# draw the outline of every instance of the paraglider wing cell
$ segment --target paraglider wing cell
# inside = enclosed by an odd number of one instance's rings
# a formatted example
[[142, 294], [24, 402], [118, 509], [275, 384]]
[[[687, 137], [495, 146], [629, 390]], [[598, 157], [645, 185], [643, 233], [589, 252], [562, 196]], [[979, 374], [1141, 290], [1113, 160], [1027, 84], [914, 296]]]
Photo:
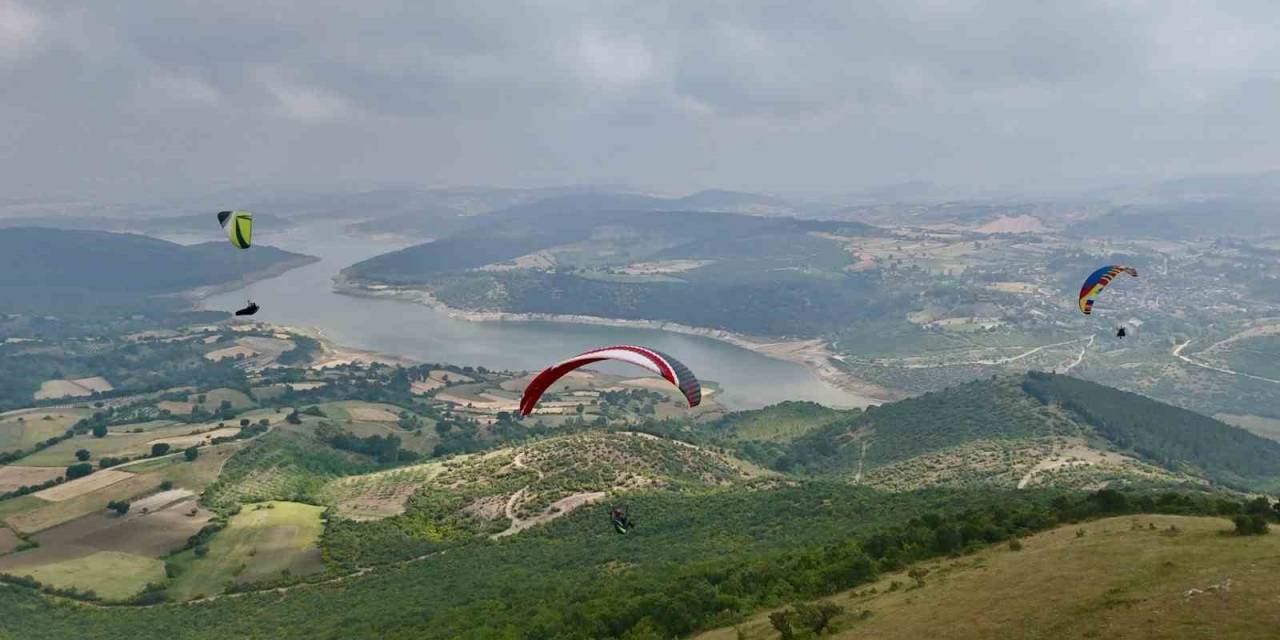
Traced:
[[521, 415], [526, 416], [532, 412], [544, 392], [567, 373], [584, 366], [606, 360], [616, 360], [630, 363], [642, 367], [659, 375], [680, 389], [691, 408], [697, 406], [701, 399], [700, 383], [688, 368], [678, 361], [664, 354], [644, 347], [622, 345], [602, 348], [586, 352], [548, 368], [536, 376], [525, 389], [520, 406]]
[[1109, 265], [1101, 268], [1091, 274], [1084, 283], [1081, 289], [1079, 299], [1079, 307], [1082, 313], [1091, 314], [1094, 303], [1103, 290], [1120, 274], [1124, 273], [1134, 277], [1139, 276], [1135, 268], [1121, 265]]
[[241, 249], [246, 249], [251, 246], [252, 240], [253, 217], [251, 213], [246, 211], [222, 211], [217, 214], [219, 223], [227, 234], [232, 245]]

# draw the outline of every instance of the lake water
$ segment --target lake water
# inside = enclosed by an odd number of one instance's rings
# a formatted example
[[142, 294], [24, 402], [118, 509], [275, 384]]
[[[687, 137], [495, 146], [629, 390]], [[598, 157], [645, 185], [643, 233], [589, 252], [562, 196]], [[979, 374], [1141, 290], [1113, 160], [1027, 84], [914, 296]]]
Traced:
[[[319, 328], [328, 338], [346, 346], [409, 357], [421, 361], [532, 371], [593, 347], [614, 344], [640, 344], [668, 353], [688, 365], [700, 378], [718, 383], [724, 391], [717, 400], [734, 409], [756, 408], [785, 400], [809, 400], [838, 407], [863, 406], [867, 400], [824, 382], [802, 365], [770, 358], [717, 340], [656, 330], [545, 322], [473, 322], [449, 317], [446, 313], [419, 304], [341, 295], [332, 291], [332, 277], [348, 265], [404, 245], [348, 236], [338, 227], [321, 229], [314, 226], [270, 235], [256, 232], [254, 241], [321, 258], [319, 262], [252, 285], [243, 290], [212, 296], [204, 301], [205, 308], [235, 310], [250, 296], [263, 307], [255, 320]], [[599, 367], [611, 373], [644, 373], [632, 367]], [[168, 238], [180, 242], [208, 241], [219, 236]]]

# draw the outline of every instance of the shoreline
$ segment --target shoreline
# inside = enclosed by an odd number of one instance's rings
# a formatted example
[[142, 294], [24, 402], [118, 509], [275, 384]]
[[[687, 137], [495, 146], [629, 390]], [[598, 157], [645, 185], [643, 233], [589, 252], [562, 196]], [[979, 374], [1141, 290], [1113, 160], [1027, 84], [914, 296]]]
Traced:
[[833, 363], [835, 355], [822, 339], [792, 340], [769, 339], [741, 334], [725, 330], [691, 326], [668, 321], [622, 319], [569, 314], [523, 313], [492, 311], [473, 311], [451, 307], [424, 290], [383, 285], [361, 285], [348, 280], [340, 275], [334, 277], [333, 291], [345, 295], [381, 299], [390, 299], [427, 306], [442, 312], [452, 318], [474, 322], [548, 322], [648, 329], [714, 339], [774, 359], [802, 365], [823, 381], [861, 399], [863, 406], [888, 402], [908, 397], [905, 393], [887, 388], [856, 378]]
[[261, 270], [253, 272], [238, 280], [190, 289], [173, 295], [185, 298], [196, 308], [202, 310], [207, 310], [203, 305], [204, 300], [210, 297], [237, 290], [243, 289], [257, 282], [274, 278], [294, 269], [301, 268], [319, 262], [321, 258], [314, 256], [299, 254], [300, 258], [281, 261]]
[[424, 363], [407, 357], [346, 346], [324, 335], [323, 330], [316, 327], [271, 323], [260, 323], [264, 325], [287, 334], [303, 336], [316, 340], [320, 345], [321, 351], [306, 368], [318, 370], [357, 362], [365, 364], [379, 363], [394, 366], [416, 366]]

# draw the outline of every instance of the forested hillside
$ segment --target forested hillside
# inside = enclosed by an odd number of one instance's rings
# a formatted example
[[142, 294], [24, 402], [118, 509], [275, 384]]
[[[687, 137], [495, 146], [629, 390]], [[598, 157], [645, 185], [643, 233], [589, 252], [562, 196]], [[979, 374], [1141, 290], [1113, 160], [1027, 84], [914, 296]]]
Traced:
[[814, 336], [832, 333], [848, 323], [905, 308], [909, 301], [882, 291], [879, 275], [849, 272], [850, 256], [825, 234], [867, 235], [876, 231], [862, 224], [756, 217], [724, 213], [578, 210], [588, 204], [575, 200], [572, 207], [561, 208], [559, 201], [541, 202], [485, 216], [468, 229], [436, 241], [372, 258], [344, 270], [343, 277], [350, 284], [384, 284], [425, 288], [447, 305], [465, 309], [531, 313], [566, 314], [662, 321], [772, 335]]
[[[779, 469], [821, 474], [854, 475], [928, 456], [932, 473], [946, 464], [976, 468], [975, 455], [995, 473], [1020, 468], [1030, 474], [1037, 458], [1051, 458], [1054, 450], [1111, 452], [1175, 474], [1198, 477], [1241, 489], [1270, 490], [1280, 485], [1280, 444], [1199, 414], [1136, 395], [1067, 376], [1033, 372], [1023, 376], [981, 380], [899, 402], [848, 413], [840, 419], [820, 418], [827, 424], [781, 446], [770, 438], [738, 438], [737, 447], [747, 455]], [[789, 422], [794, 409], [782, 406], [763, 410], [783, 412], [777, 420]], [[1151, 475], [1150, 469], [1137, 469], [1144, 475]]]
[[0, 230], [0, 311], [40, 310], [47, 313], [62, 310], [83, 310], [112, 311], [142, 304], [153, 306], [160, 303], [147, 299], [157, 295], [178, 293], [190, 289], [238, 281], [268, 270], [285, 268], [308, 263], [312, 258], [266, 246], [255, 246], [251, 251], [238, 251], [222, 241], [186, 246], [140, 235], [90, 231], [60, 230], [28, 227]]

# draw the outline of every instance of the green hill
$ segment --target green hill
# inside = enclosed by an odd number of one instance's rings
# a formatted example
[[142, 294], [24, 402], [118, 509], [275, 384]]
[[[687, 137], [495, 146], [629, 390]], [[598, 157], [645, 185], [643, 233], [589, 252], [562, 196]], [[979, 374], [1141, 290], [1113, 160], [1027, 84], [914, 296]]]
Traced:
[[[248, 251], [238, 252], [223, 241], [187, 246], [134, 234], [25, 227], [0, 230], [0, 311], [13, 312], [31, 310], [51, 313], [69, 309], [117, 308], [142, 304], [150, 298], [244, 279], [265, 271], [287, 268], [311, 261], [309, 257], [266, 246], [258, 246]], [[154, 305], [158, 301], [152, 300], [144, 303]]]
[[719, 424], [698, 426], [697, 434], [725, 444], [724, 430], [740, 430], [730, 443], [746, 456], [780, 470], [846, 477], [884, 487], [900, 489], [939, 484], [963, 485], [977, 483], [1017, 486], [1042, 483], [1060, 486], [1084, 486], [1100, 481], [1175, 483], [1213, 483], [1237, 489], [1267, 491], [1280, 485], [1280, 444], [1199, 414], [1136, 395], [1067, 376], [1033, 372], [1020, 376], [980, 380], [906, 400], [833, 416], [819, 412], [812, 419], [815, 428], [785, 444], [757, 425], [773, 424], [790, 433], [798, 432], [795, 406], [783, 405], [726, 418]]
[[812, 336], [833, 332], [850, 322], [907, 306], [909, 301], [883, 292], [878, 275], [846, 271], [852, 257], [828, 234], [864, 235], [877, 233], [874, 228], [857, 223], [771, 218], [728, 213], [594, 208], [646, 204], [642, 197], [580, 197], [539, 202], [473, 218], [472, 226], [438, 240], [371, 258], [343, 270], [342, 280], [351, 285], [392, 285], [426, 289], [444, 303], [458, 308], [526, 313], [575, 314], [629, 319], [670, 321], [758, 334]]

